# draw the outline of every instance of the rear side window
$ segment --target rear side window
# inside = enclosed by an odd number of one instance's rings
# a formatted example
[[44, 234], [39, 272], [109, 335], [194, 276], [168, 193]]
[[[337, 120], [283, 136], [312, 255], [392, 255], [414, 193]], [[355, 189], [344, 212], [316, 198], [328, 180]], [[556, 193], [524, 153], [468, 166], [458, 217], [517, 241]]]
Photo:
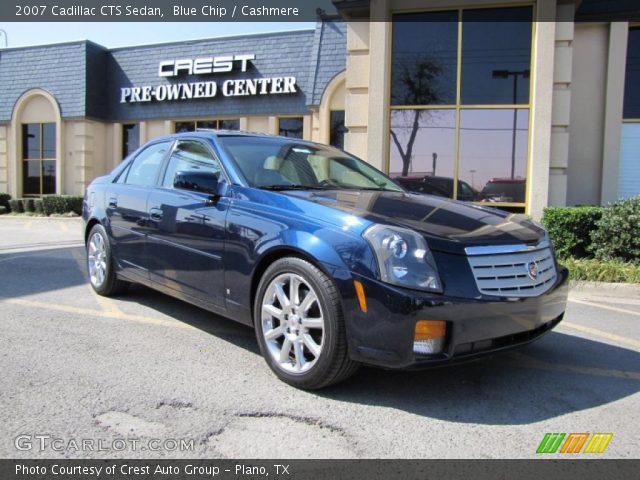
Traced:
[[171, 141], [154, 144], [148, 147], [138, 154], [128, 172], [125, 183], [131, 185], [148, 186], [155, 185], [156, 179], [162, 165], [163, 161], [167, 154], [171, 146]]

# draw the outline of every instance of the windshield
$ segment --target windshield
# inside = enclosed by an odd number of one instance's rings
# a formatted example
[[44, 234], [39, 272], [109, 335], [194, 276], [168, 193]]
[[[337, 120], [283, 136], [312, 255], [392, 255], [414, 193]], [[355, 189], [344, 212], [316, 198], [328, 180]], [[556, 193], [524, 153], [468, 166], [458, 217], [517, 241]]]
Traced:
[[332, 147], [317, 145], [309, 145], [290, 139], [264, 137], [238, 136], [220, 136], [218, 140], [232, 156], [250, 185], [257, 188], [286, 189], [302, 188], [307, 189], [354, 189], [404, 191], [388, 177], [366, 163]]

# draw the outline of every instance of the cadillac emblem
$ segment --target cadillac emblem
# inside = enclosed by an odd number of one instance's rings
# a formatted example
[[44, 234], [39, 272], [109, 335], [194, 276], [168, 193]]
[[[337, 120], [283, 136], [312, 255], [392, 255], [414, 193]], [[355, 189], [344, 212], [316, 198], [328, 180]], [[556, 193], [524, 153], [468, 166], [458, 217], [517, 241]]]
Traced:
[[533, 280], [536, 280], [538, 275], [538, 267], [536, 262], [534, 261], [530, 261], [526, 266], [528, 276]]

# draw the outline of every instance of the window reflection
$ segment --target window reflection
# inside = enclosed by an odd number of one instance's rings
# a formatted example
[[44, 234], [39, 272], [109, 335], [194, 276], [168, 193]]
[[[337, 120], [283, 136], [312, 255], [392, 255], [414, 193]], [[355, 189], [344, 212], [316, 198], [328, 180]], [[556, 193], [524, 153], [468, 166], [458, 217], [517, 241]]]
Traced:
[[524, 203], [525, 199], [528, 150], [529, 109], [468, 109], [461, 111], [460, 125], [459, 178], [467, 183], [475, 190], [479, 192], [479, 200], [489, 202]]
[[390, 173], [391, 177], [400, 176], [412, 176], [419, 177], [427, 175], [436, 176], [453, 177], [455, 160], [455, 125], [456, 115], [455, 110], [418, 109], [416, 110], [393, 110], [391, 114]]
[[628, 119], [640, 119], [640, 27], [639, 27], [629, 29], [625, 80], [624, 103], [624, 109], [623, 118]]
[[122, 157], [123, 159], [127, 157], [136, 150], [139, 146], [139, 124], [124, 124], [122, 127]]
[[56, 189], [56, 123], [51, 123], [22, 124], [22, 156], [23, 160], [22, 173], [22, 179], [23, 195], [38, 195], [55, 193]]
[[392, 86], [391, 101], [392, 105], [451, 105], [456, 103], [458, 11], [442, 12], [417, 13], [394, 15], [392, 55]]
[[294, 118], [279, 118], [279, 135], [282, 136], [303, 139], [303, 117], [296, 117]]
[[461, 101], [463, 105], [510, 104], [529, 104], [532, 24], [532, 7], [516, 8], [469, 10], [463, 12], [462, 70]]
[[345, 110], [336, 110], [330, 112], [330, 145], [334, 146], [340, 149], [344, 149], [344, 137], [347, 130], [345, 126]]

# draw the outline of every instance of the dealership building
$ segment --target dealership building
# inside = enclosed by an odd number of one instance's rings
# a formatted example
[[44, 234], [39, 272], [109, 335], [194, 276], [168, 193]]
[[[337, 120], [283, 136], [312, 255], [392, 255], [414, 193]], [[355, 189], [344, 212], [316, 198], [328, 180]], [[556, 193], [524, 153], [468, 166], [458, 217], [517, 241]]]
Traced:
[[539, 217], [547, 205], [597, 205], [640, 194], [640, 24], [619, 20], [627, 2], [591, 0], [483, 1], [464, 0], [458, 5], [450, 0], [340, 0], [334, 2], [339, 15], [320, 15], [315, 29], [218, 38], [111, 49], [87, 41], [0, 50], [0, 191], [19, 197], [57, 193], [82, 195], [90, 180], [109, 171], [144, 142], [162, 135], [201, 128], [235, 129], [283, 135], [333, 144], [358, 156], [391, 175], [411, 177], [454, 198], [484, 202]]

